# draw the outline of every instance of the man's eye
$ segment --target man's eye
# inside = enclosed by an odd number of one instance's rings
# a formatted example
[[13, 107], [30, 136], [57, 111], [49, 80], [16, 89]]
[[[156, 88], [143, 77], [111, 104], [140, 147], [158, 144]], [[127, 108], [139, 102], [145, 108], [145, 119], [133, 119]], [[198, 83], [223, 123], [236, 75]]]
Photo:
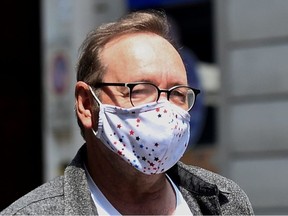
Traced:
[[136, 91], [136, 89], [132, 91], [132, 94], [135, 95], [139, 95], [147, 93], [147, 90], [143, 89], [137, 89]]

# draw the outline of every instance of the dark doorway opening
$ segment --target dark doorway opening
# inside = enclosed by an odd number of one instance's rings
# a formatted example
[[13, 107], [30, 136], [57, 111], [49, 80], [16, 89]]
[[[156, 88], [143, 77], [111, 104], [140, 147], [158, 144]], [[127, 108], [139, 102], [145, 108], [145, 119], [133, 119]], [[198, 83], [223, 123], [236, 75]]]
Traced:
[[1, 155], [0, 159], [1, 169], [0, 206], [0, 211], [17, 199], [42, 183], [42, 131], [41, 124], [42, 120], [41, 113], [42, 95], [41, 76], [40, 21], [40, 0], [32, 1], [3, 1], [1, 5], [1, 47], [1, 77], [0, 98], [1, 104], [0, 108], [1, 130]]

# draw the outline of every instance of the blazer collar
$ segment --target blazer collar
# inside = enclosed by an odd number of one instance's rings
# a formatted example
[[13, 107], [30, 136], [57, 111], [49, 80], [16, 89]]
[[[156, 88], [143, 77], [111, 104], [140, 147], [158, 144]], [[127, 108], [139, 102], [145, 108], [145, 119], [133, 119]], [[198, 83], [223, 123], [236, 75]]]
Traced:
[[221, 210], [220, 206], [228, 202], [228, 199], [225, 194], [230, 193], [225, 191], [220, 191], [218, 187], [214, 184], [209, 183], [202, 178], [195, 174], [185, 166], [182, 162], [179, 162], [169, 170], [167, 172], [168, 175], [179, 188], [182, 193], [184, 198], [190, 207], [193, 214], [202, 214], [207, 215], [211, 214], [216, 215], [221, 215]]

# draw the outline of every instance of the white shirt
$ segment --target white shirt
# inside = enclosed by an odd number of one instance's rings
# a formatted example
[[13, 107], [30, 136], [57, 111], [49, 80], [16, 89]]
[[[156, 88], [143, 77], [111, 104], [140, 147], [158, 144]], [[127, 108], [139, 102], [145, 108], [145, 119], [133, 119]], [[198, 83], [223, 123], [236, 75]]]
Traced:
[[[92, 197], [93, 200], [95, 204], [99, 215], [121, 215], [106, 198], [94, 182], [89, 173], [87, 169], [86, 170], [86, 171], [88, 183]], [[193, 215], [189, 208], [180, 191], [169, 177], [170, 176], [166, 175], [172, 186], [176, 194], [176, 207], [175, 211], [172, 215]]]

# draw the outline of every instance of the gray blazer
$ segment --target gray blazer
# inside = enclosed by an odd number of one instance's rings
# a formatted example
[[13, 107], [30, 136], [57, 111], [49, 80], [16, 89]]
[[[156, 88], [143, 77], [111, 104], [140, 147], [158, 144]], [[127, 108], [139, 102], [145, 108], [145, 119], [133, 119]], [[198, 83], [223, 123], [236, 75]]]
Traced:
[[[12, 215], [19, 214], [24, 215], [28, 214], [43, 215], [97, 215], [97, 210], [90, 194], [83, 165], [86, 154], [86, 143], [80, 149], [71, 163], [65, 170], [64, 175], [56, 178], [40, 186], [17, 200], [1, 212], [0, 215]], [[243, 190], [234, 182], [222, 176], [198, 167], [190, 166], [186, 165], [181, 162], [179, 162], [167, 172], [169, 176], [178, 187], [194, 215], [206, 215], [210, 214], [217, 215], [254, 215], [251, 203]]]

